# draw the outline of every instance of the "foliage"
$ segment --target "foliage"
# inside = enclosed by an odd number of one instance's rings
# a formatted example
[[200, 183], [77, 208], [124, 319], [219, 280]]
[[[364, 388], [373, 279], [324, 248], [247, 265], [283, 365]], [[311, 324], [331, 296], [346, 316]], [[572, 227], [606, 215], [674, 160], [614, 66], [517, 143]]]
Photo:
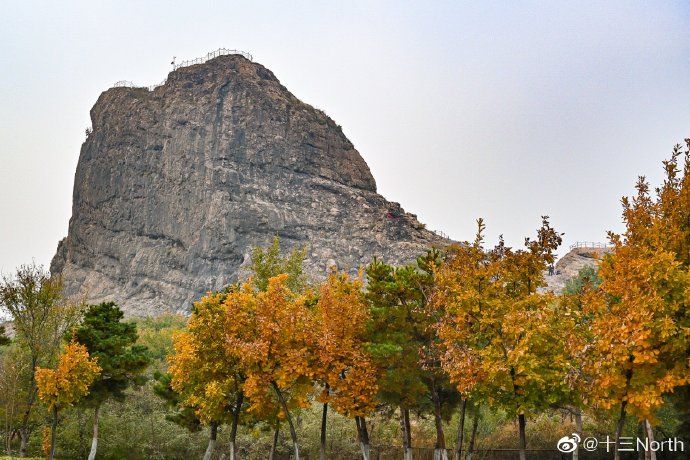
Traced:
[[322, 385], [324, 389], [319, 398], [321, 402], [330, 404], [338, 412], [349, 417], [369, 415], [375, 408], [374, 399], [378, 389], [376, 382], [376, 369], [363, 347], [369, 314], [362, 293], [362, 284], [360, 280], [351, 281], [347, 275], [332, 272], [320, 289], [318, 301], [313, 309], [312, 346], [311, 378]]
[[90, 385], [99, 376], [101, 369], [95, 359], [90, 357], [86, 347], [72, 340], [60, 355], [56, 369], [36, 368], [36, 379], [38, 390], [38, 395], [41, 400], [50, 410], [59, 409], [72, 405], [87, 394]]
[[585, 370], [591, 380], [591, 392], [588, 396], [591, 404], [605, 409], [620, 407], [621, 419], [628, 410], [641, 419], [656, 421], [655, 413], [664, 403], [663, 396], [690, 381], [690, 363], [687, 357], [690, 350], [690, 317], [686, 308], [690, 282], [688, 270], [690, 266], [690, 155], [685, 151], [684, 165], [678, 165], [682, 150], [677, 146], [670, 160], [664, 161], [665, 181], [652, 195], [648, 182], [642, 177], [638, 180], [636, 197], [623, 199], [623, 218], [627, 228], [623, 235], [609, 234], [615, 250], [604, 257], [600, 265], [601, 287], [585, 301], [585, 310], [591, 317], [591, 341]]
[[226, 322], [231, 320], [225, 313], [223, 302], [225, 295], [218, 293], [205, 296], [196, 302], [186, 330], [175, 334], [173, 352], [169, 357], [170, 387], [180, 395], [180, 402], [183, 406], [194, 408], [199, 419], [206, 423], [216, 422], [221, 423], [228, 421], [233, 413], [233, 404], [242, 385], [242, 378], [239, 372], [238, 360], [225, 343]]
[[161, 371], [165, 368], [166, 359], [173, 349], [173, 335], [178, 331], [182, 331], [185, 327], [188, 319], [181, 315], [173, 314], [164, 314], [156, 317], [138, 318], [133, 321], [137, 326], [138, 332], [138, 338], [136, 344], [146, 347], [150, 358], [154, 364], [150, 368], [152, 372]]
[[444, 350], [441, 364], [461, 393], [476, 400], [482, 400], [501, 408], [512, 415], [536, 412], [558, 402], [563, 396], [564, 389], [562, 383], [566, 366], [554, 296], [537, 290], [543, 285], [542, 273], [553, 260], [552, 251], [558, 247], [561, 239], [544, 218], [535, 240], [526, 239], [524, 250], [514, 250], [505, 246], [502, 241], [489, 252], [483, 249], [483, 222], [479, 219], [477, 236], [474, 242], [455, 246], [450, 251], [448, 260], [437, 272], [438, 287], [433, 300], [435, 305], [444, 305], [447, 314], [437, 327]]
[[5, 327], [4, 325], [0, 325], [0, 346], [5, 346], [9, 344], [10, 344], [11, 340], [6, 334]]
[[[63, 298], [60, 280], [35, 266], [25, 266], [0, 283], [0, 304], [14, 319], [15, 338], [9, 343], [0, 329], [0, 418], [8, 452], [20, 437], [32, 452], [40, 451], [40, 438], [27, 436], [40, 420], [31, 408], [37, 395], [53, 413], [53, 436], [60, 409], [65, 427], [58, 442], [59, 453], [66, 458], [84, 458], [90, 414], [75, 406], [80, 400], [107, 408], [101, 422], [104, 435], [99, 458], [188, 458], [202, 455], [206, 428], [243, 420], [238, 442], [240, 458], [265, 458], [275, 428], [280, 425], [279, 451], [286, 454], [286, 419], [295, 449], [298, 429], [309, 457], [317, 455], [319, 431], [329, 434], [331, 459], [354, 457], [357, 433], [351, 418], [365, 416], [373, 444], [409, 449], [411, 436], [419, 447], [445, 448], [443, 430], [457, 432], [460, 423], [453, 409], [461, 394], [480, 412], [477, 446], [513, 448], [518, 428], [523, 455], [526, 437], [533, 447], [552, 449], [558, 436], [576, 431], [568, 414], [585, 410], [584, 431], [599, 436], [636, 430], [636, 420], [625, 421], [626, 411], [655, 423], [660, 437], [685, 429], [682, 418], [690, 413], [690, 318], [686, 306], [690, 289], [690, 151], [677, 148], [664, 166], [667, 177], [654, 193], [641, 177], [635, 198], [623, 200], [624, 234], [610, 236], [615, 250], [603, 258], [597, 268], [583, 268], [558, 297], [545, 291], [543, 275], [562, 239], [545, 217], [535, 239], [526, 239], [524, 249], [507, 248], [502, 240], [493, 249], [484, 248], [482, 220], [475, 239], [441, 251], [431, 250], [409, 265], [393, 266], [376, 259], [366, 268], [366, 282], [333, 271], [321, 285], [307, 283], [302, 267], [306, 252], [302, 248], [282, 256], [277, 237], [269, 248], [256, 248], [252, 254], [253, 278], [196, 301], [189, 319], [173, 315], [124, 322], [122, 312], [112, 303], [90, 306], [80, 325], [82, 306]], [[218, 450], [226, 453], [236, 434], [234, 429], [219, 431]], [[61, 341], [71, 332], [75, 337], [59, 355]], [[525, 434], [524, 414], [529, 414], [532, 428]], [[321, 411], [318, 402], [329, 404], [335, 411]], [[610, 414], [614, 408], [620, 414], [617, 427]], [[399, 410], [403, 425], [389, 418]], [[144, 381], [143, 374], [154, 374], [155, 381]], [[464, 423], [465, 440], [471, 424]]]
[[299, 293], [303, 291], [307, 284], [306, 277], [303, 272], [303, 264], [306, 257], [306, 248], [295, 248], [286, 256], [282, 255], [280, 247], [280, 240], [276, 235], [270, 247], [265, 248], [258, 246], [253, 249], [251, 259], [252, 281], [257, 290], [264, 291], [268, 289], [270, 279], [282, 274], [286, 274], [287, 278], [285, 282], [286, 286], [293, 292]]
[[19, 426], [27, 408], [26, 404], [29, 389], [28, 384], [31, 371], [30, 360], [25, 349], [21, 347], [15, 342], [3, 350], [0, 354], [0, 419], [3, 423], [3, 429], [6, 440], [11, 439], [15, 431]]
[[62, 284], [59, 278], [53, 277], [44, 269], [35, 265], [23, 265], [17, 270], [14, 276], [4, 276], [0, 285], [0, 305], [10, 314], [15, 334], [15, 342], [22, 352], [14, 354], [14, 359], [24, 358], [26, 363], [20, 364], [15, 362], [13, 368], [23, 368], [22, 381], [12, 385], [12, 406], [19, 411], [12, 410], [13, 417], [6, 419], [6, 423], [12, 427], [6, 430], [11, 433], [18, 431], [22, 441], [19, 454], [25, 455], [31, 431], [35, 425], [36, 414], [33, 410], [37, 395], [35, 376], [36, 370], [39, 366], [52, 366], [58, 354], [63, 337], [78, 321], [81, 315], [82, 305], [64, 299], [62, 295]]
[[132, 384], [143, 384], [142, 374], [149, 363], [146, 347], [135, 344], [137, 338], [136, 324], [123, 322], [123, 312], [112, 302], [89, 306], [81, 323], [74, 333], [74, 337], [77, 342], [85, 346], [90, 356], [96, 359], [102, 371], [99, 376], [92, 384], [87, 399], [88, 404], [98, 406], [108, 397], [123, 398], [125, 389]]
[[4, 276], [0, 288], [0, 304], [11, 316], [17, 340], [30, 350], [32, 365], [49, 365], [59, 348], [60, 342], [64, 335], [79, 319], [82, 307], [68, 302], [62, 297], [62, 284], [60, 278], [53, 278], [41, 267], [34, 265], [24, 265], [19, 268], [14, 277]]
[[414, 279], [414, 266], [394, 267], [375, 258], [366, 269], [366, 274], [368, 287], [365, 296], [369, 306], [371, 320], [369, 324], [367, 348], [379, 370], [379, 400], [393, 409], [399, 407], [414, 408], [419, 406], [426, 392], [426, 386], [422, 378], [422, 372], [419, 363], [419, 332], [420, 317], [423, 313], [417, 306], [419, 295]]
[[596, 290], [601, 284], [601, 279], [598, 274], [598, 267], [588, 265], [580, 269], [577, 275], [566, 282], [563, 292], [567, 295], [581, 293], [586, 288]]
[[279, 401], [281, 392], [286, 397], [288, 409], [308, 406], [308, 395], [313, 391], [309, 376], [308, 361], [310, 346], [309, 314], [307, 308], [308, 296], [295, 294], [287, 285], [289, 277], [284, 274], [269, 279], [266, 291], [257, 291], [248, 283], [228, 294], [225, 300], [226, 312], [229, 318], [226, 338], [228, 347], [237, 359], [246, 378], [242, 387], [250, 401], [249, 412], [260, 418], [271, 417], [276, 411], [279, 418], [288, 416]]
[[192, 432], [196, 432], [201, 430], [201, 422], [194, 408], [184, 404], [179, 394], [171, 387], [172, 375], [168, 373], [163, 373], [156, 371], [154, 378], [153, 392], [159, 397], [167, 403], [172, 412], [165, 415], [166, 419]]

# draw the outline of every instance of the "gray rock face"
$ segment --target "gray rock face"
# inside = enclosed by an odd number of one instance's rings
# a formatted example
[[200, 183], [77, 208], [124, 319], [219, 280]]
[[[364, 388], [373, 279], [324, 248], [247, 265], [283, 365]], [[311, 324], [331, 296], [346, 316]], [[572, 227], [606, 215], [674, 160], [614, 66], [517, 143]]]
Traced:
[[553, 275], [545, 274], [545, 280], [548, 286], [544, 289], [557, 293], [561, 293], [564, 289], [568, 281], [578, 276], [579, 271], [587, 266], [596, 267], [603, 256], [612, 250], [612, 248], [586, 247], [577, 247], [572, 249], [555, 263], [555, 271]]
[[235, 54], [171, 72], [166, 84], [150, 91], [145, 88], [112, 88], [102, 93], [91, 112], [92, 131], [82, 147], [75, 177], [72, 214], [68, 236], [59, 243], [50, 271], [63, 277], [69, 295], [82, 294], [91, 302], [114, 300], [130, 315], [152, 315], [168, 311], [187, 312], [193, 300], [210, 290], [219, 289], [241, 276], [253, 245], [267, 245], [276, 234], [286, 249], [299, 244], [308, 246], [307, 269], [312, 276], [322, 277], [331, 264], [352, 272], [376, 255], [395, 263], [407, 262], [431, 245], [449, 242], [424, 228], [413, 215], [376, 193], [376, 183], [364, 161], [338, 125], [322, 112], [296, 99], [268, 69]]

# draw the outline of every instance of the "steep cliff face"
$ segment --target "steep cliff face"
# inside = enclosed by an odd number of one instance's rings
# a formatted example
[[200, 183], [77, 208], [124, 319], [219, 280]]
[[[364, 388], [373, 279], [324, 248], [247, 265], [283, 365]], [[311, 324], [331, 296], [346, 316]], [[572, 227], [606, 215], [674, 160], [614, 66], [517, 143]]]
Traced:
[[376, 193], [376, 183], [362, 157], [331, 118], [294, 97], [269, 70], [238, 55], [229, 55], [171, 72], [165, 84], [151, 91], [144, 88], [112, 88], [102, 93], [91, 112], [93, 130], [82, 147], [75, 177], [72, 216], [67, 237], [60, 242], [50, 270], [62, 275], [68, 294], [84, 294], [90, 302], [114, 300], [131, 315], [148, 315], [168, 311], [187, 312], [193, 300], [209, 290], [218, 289], [237, 279], [246, 263], [252, 246], [266, 244], [277, 234], [286, 246], [307, 245], [309, 273], [321, 277], [331, 264], [353, 272], [375, 254], [394, 262], [407, 262], [431, 244], [442, 244], [445, 240], [424, 229], [414, 216]]

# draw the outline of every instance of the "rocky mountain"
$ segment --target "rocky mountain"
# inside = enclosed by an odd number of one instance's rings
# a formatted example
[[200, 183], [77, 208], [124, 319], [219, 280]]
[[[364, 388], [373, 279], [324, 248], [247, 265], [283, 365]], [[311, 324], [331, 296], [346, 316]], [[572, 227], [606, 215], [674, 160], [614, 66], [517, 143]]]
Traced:
[[171, 72], [164, 85], [154, 88], [115, 87], [103, 92], [91, 111], [92, 129], [82, 147], [75, 177], [72, 216], [67, 237], [60, 242], [50, 272], [62, 275], [68, 293], [84, 295], [91, 302], [114, 300], [131, 316], [188, 311], [192, 301], [210, 290], [218, 289], [239, 278], [254, 245], [267, 245], [276, 234], [287, 248], [297, 245], [308, 246], [307, 270], [315, 277], [323, 276], [331, 264], [352, 272], [376, 255], [395, 263], [408, 262], [430, 245], [448, 243], [445, 239], [428, 230], [414, 216], [378, 194], [375, 181], [365, 161], [343, 133], [341, 127], [322, 112], [298, 100], [278, 80], [270, 70], [239, 55], [227, 55]]

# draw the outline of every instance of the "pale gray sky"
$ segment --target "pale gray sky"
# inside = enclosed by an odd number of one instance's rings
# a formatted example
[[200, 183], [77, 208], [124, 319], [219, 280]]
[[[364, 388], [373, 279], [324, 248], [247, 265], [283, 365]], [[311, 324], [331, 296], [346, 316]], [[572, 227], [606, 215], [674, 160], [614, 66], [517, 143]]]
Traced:
[[476, 217], [485, 217], [492, 242], [502, 232], [510, 243], [518, 244], [536, 228], [541, 214], [551, 215], [554, 226], [566, 233], [565, 246], [577, 240], [604, 241], [606, 229], [621, 230], [619, 196], [630, 193], [638, 173], [659, 180], [661, 163], [674, 144], [690, 134], [690, 5], [687, 1], [515, 2], [260, 2], [124, 2], [2, 1], [0, 10], [0, 270], [7, 272], [24, 262], [50, 263], [59, 239], [66, 236], [75, 166], [91, 109], [101, 91], [124, 78], [147, 86], [164, 79], [173, 55], [179, 60], [201, 56], [219, 47], [245, 49], [270, 70], [300, 99], [324, 110], [340, 124], [371, 167], [381, 193], [417, 215], [431, 228], [443, 230], [455, 239], [472, 238]]

